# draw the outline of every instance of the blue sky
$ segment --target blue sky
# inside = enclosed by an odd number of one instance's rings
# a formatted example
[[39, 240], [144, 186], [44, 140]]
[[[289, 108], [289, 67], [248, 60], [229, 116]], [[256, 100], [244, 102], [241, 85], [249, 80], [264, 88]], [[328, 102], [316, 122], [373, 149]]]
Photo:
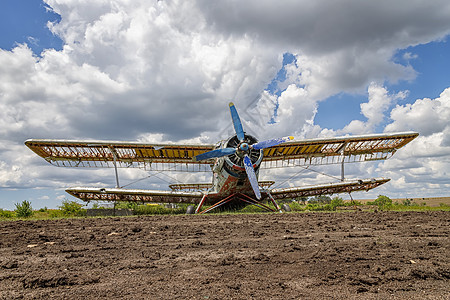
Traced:
[[[129, 3], [118, 0], [91, 2], [72, 0], [64, 1], [6, 0], [0, 12], [1, 84], [0, 88], [2, 119], [0, 158], [0, 208], [13, 209], [16, 202], [31, 200], [34, 207], [55, 207], [65, 198], [74, 199], [64, 193], [65, 188], [77, 185], [114, 186], [114, 177], [110, 170], [76, 170], [51, 167], [23, 146], [26, 138], [46, 138], [136, 140], [155, 142], [199, 142], [216, 143], [230, 127], [226, 102], [233, 100], [243, 116], [262, 121], [254, 130], [261, 138], [292, 134], [298, 138], [414, 130], [421, 134], [418, 144], [401, 151], [385, 163], [351, 167], [355, 177], [384, 176], [394, 178], [389, 186], [374, 193], [386, 193], [393, 197], [409, 195], [444, 196], [450, 193], [447, 170], [450, 165], [450, 127], [447, 116], [448, 97], [443, 92], [450, 87], [450, 45], [448, 41], [450, 30], [450, 16], [442, 15], [446, 1], [437, 1], [428, 7], [424, 4], [394, 3], [382, 0], [376, 4], [353, 1], [341, 6], [320, 1], [312, 8], [303, 1], [288, 1], [284, 7], [278, 7], [274, 1], [252, 1], [239, 5], [227, 0], [213, 7], [203, 0], [184, 2]], [[130, 182], [147, 174], [121, 170], [124, 182]], [[294, 180], [292, 184], [312, 184], [321, 178], [311, 176]], [[147, 186], [163, 189], [167, 188], [159, 181], [148, 181]], [[54, 24], [51, 30], [47, 27], [48, 21]], [[210, 180], [201, 174], [198, 180]], [[426, 8], [427, 14], [420, 14]]]
[[48, 5], [40, 1], [32, 0], [4, 0], [2, 3], [2, 9], [0, 12], [0, 26], [1, 30], [0, 47], [3, 49], [10, 50], [20, 43], [27, 43], [36, 55], [40, 55], [43, 49], [50, 48], [61, 50], [62, 46], [62, 40], [50, 32], [47, 27], [47, 22], [60, 22], [60, 16], [48, 9]]
[[[404, 49], [400, 49], [393, 59], [401, 64], [410, 64], [417, 72], [417, 77], [412, 80], [401, 80], [397, 82], [386, 84], [390, 91], [396, 91], [409, 90], [408, 97], [401, 102], [404, 103], [413, 103], [416, 99], [423, 98], [436, 98], [446, 87], [450, 86], [450, 75], [448, 71], [450, 68], [450, 43], [446, 39], [442, 41], [433, 42]], [[332, 96], [319, 104], [319, 109], [315, 119], [316, 123], [324, 127], [336, 129], [344, 127], [351, 120], [355, 119], [364, 120], [364, 116], [360, 114], [360, 103], [364, 102], [367, 98], [367, 94], [351, 93], [353, 94], [345, 93]], [[416, 56], [416, 58], [406, 61], [402, 58], [406, 52]], [[342, 102], [345, 102], [345, 109], [342, 109]], [[339, 117], [335, 117], [336, 112], [339, 112]]]

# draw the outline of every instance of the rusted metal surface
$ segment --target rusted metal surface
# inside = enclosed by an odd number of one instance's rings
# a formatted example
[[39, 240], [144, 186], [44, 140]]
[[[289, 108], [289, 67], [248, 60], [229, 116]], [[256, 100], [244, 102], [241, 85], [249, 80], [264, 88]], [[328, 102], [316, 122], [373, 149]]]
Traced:
[[207, 198], [207, 197], [206, 193], [202, 198], [200, 202], [195, 210], [195, 213], [199, 213], [199, 212], [201, 208], [205, 202]]
[[194, 162], [192, 159], [195, 155], [214, 149], [215, 145], [184, 145], [162, 144], [153, 144], [129, 142], [101, 141], [82, 141], [60, 140], [39, 140], [34, 139], [25, 141], [25, 145], [37, 154], [53, 165], [65, 167], [114, 167], [114, 160], [116, 155], [117, 167], [130, 168], [139, 168], [160, 170], [162, 168], [177, 171], [193, 171], [197, 170], [206, 171], [210, 171], [211, 161]]
[[[186, 171], [190, 172], [201, 171], [210, 171], [214, 160], [195, 161], [191, 159], [197, 155], [214, 149], [217, 145], [192, 145], [154, 144], [130, 142], [100, 141], [43, 140], [32, 139], [24, 142], [30, 149], [50, 163], [57, 166], [72, 167], [114, 167], [114, 153], [116, 154], [118, 167], [129, 168], [140, 168], [151, 170]], [[276, 146], [265, 149], [261, 168], [272, 168], [302, 165], [336, 164], [342, 162], [341, 155], [343, 155], [345, 162], [354, 162], [386, 159], [392, 156], [396, 150], [404, 146], [419, 135], [414, 132], [404, 132], [406, 133], [365, 135], [324, 139], [313, 139], [287, 142]]]
[[403, 133], [365, 135], [344, 137], [340, 137], [325, 139], [313, 139], [287, 142], [270, 148], [264, 149], [264, 154], [262, 168], [270, 168], [285, 167], [299, 165], [314, 165], [335, 164], [345, 162], [357, 162], [388, 159], [399, 149], [417, 137], [419, 133], [411, 132]]
[[[118, 189], [116, 188], [112, 189], [106, 188], [86, 188], [80, 187], [78, 188], [72, 188], [66, 189], [66, 192], [84, 201], [119, 201], [142, 202], [169, 203], [190, 203], [194, 204], [198, 203], [204, 194], [200, 192], [177, 192], [169, 191], [147, 190]], [[211, 196], [212, 200], [214, 195]]]
[[[225, 167], [225, 157], [214, 160], [197, 161], [191, 160], [194, 156], [214, 149], [216, 145], [177, 145], [98, 141], [34, 140], [24, 142], [29, 148], [52, 164], [59, 166], [80, 167], [135, 167], [153, 170], [186, 171], [213, 171], [213, 184], [202, 183], [194, 184], [175, 184], [170, 186], [173, 191], [91, 188], [72, 188], [65, 190], [70, 194], [84, 201], [118, 201], [197, 204], [201, 201], [217, 207], [237, 198], [242, 201], [265, 208], [265, 205], [251, 198], [254, 194], [247, 177], [243, 171]], [[260, 166], [255, 165], [257, 177], [261, 166], [268, 168], [302, 165], [339, 163], [385, 159], [393, 155], [396, 151], [419, 135], [413, 132], [404, 133], [371, 135], [287, 142], [264, 150], [264, 155]], [[272, 201], [277, 208], [276, 199], [292, 198], [370, 190], [390, 180], [383, 178], [356, 180], [309, 186], [268, 190], [274, 181], [262, 181], [258, 183], [262, 190], [262, 199]]]
[[211, 183], [195, 183], [189, 184], [191, 183], [187, 183], [185, 184], [170, 184], [169, 187], [172, 191], [207, 191], [211, 189], [212, 185]]
[[234, 193], [236, 194], [232, 194], [225, 198], [221, 200], [216, 202], [215, 204], [208, 208], [200, 212], [199, 212], [202, 202], [196, 210], [196, 213], [203, 214], [211, 211], [221, 206], [228, 204], [229, 202], [236, 201], [241, 201], [251, 205], [254, 205], [263, 209], [270, 212], [274, 212], [277, 211], [273, 209], [260, 201], [259, 201], [248, 195], [240, 193]]
[[383, 178], [371, 178], [373, 179], [355, 180], [347, 181], [335, 183], [315, 185], [309, 186], [289, 188], [272, 189], [270, 192], [274, 199], [281, 199], [303, 197], [308, 197], [320, 195], [334, 194], [345, 193], [349, 193], [357, 191], [367, 191], [379, 186], [389, 181], [391, 179]]
[[[213, 183], [188, 183], [184, 184], [173, 184], [169, 185], [169, 188], [174, 191], [207, 191], [211, 189], [213, 185], [211, 184]], [[268, 188], [273, 185], [276, 181], [259, 181], [258, 183], [260, 187], [264, 188]]]
[[[136, 202], [175, 203], [182, 203], [199, 204], [205, 193], [199, 192], [179, 192], [169, 191], [147, 190], [115, 189], [91, 188], [70, 188], [65, 191], [70, 194], [84, 201], [125, 201]], [[301, 197], [308, 197], [320, 195], [347, 193], [358, 191], [367, 191], [387, 182], [391, 179], [383, 178], [372, 178], [374, 179], [356, 180], [342, 182], [291, 188], [277, 189], [270, 190], [273, 199], [285, 199]], [[225, 199], [233, 200], [233, 195], [245, 195], [241, 193], [231, 194], [227, 196], [215, 193], [209, 193], [205, 199], [204, 203], [213, 204], [221, 203]], [[270, 200], [268, 193], [263, 191], [262, 194], [263, 200]], [[248, 198], [250, 196], [246, 195], [244, 197]]]

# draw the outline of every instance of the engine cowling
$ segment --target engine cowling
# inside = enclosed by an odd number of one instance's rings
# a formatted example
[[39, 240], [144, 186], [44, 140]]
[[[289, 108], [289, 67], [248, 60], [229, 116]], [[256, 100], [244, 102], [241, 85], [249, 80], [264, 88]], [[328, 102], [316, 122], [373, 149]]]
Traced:
[[[246, 174], [243, 160], [244, 152], [238, 150], [236, 153], [226, 156], [225, 157], [225, 162], [224, 166], [225, 170], [232, 175], [240, 178], [248, 176]], [[227, 148], [233, 148], [237, 149], [241, 143], [245, 143], [251, 145], [258, 142], [256, 138], [248, 134], [244, 134], [244, 140], [241, 142], [236, 135], [233, 136], [227, 140], [224, 146]], [[250, 158], [256, 173], [259, 168], [263, 157], [263, 150], [258, 150], [250, 148], [246, 153]]]

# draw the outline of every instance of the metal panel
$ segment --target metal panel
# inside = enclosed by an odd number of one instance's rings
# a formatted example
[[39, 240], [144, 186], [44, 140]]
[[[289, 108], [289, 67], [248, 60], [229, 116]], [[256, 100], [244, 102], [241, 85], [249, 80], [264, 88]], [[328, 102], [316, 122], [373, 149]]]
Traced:
[[116, 155], [118, 167], [131, 168], [141, 168], [153, 170], [196, 171], [211, 171], [210, 167], [211, 161], [203, 161], [197, 162], [192, 160], [193, 156], [204, 152], [213, 150], [216, 145], [185, 145], [163, 144], [151, 144], [127, 142], [101, 141], [80, 141], [58, 140], [27, 140], [25, 143], [30, 149], [50, 163], [57, 166], [72, 167], [114, 167], [114, 154]]
[[271, 194], [274, 199], [296, 198], [301, 197], [309, 197], [313, 196], [322, 195], [344, 193], [349, 193], [357, 191], [367, 191], [379, 186], [389, 181], [391, 179], [381, 178], [372, 178], [374, 179], [356, 180], [334, 183], [300, 187], [287, 188], [275, 189], [271, 190]]
[[366, 135], [343, 137], [324, 139], [314, 139], [298, 141], [291, 141], [270, 148], [264, 149], [264, 155], [261, 168], [272, 168], [303, 165], [307, 165], [334, 164], [342, 162], [342, 155], [345, 162], [357, 162], [388, 159], [399, 149], [417, 137], [419, 133], [411, 132], [387, 134]]
[[[183, 184], [173, 184], [169, 185], [169, 188], [173, 191], [207, 191], [211, 189], [213, 184], [209, 183], [185, 183]], [[268, 188], [273, 185], [276, 181], [260, 181], [259, 180], [258, 185], [263, 188]]]
[[201, 192], [177, 192], [169, 191], [147, 190], [116, 189], [94, 188], [85, 188], [81, 187], [79, 188], [72, 188], [66, 189], [66, 192], [84, 201], [119, 201], [142, 202], [169, 203], [193, 203], [191, 204], [199, 203], [203, 195]]
[[[203, 192], [164, 191], [152, 190], [137, 190], [123, 189], [85, 188], [81, 187], [79, 188], [70, 188], [65, 191], [72, 195], [84, 201], [119, 201], [169, 203], [185, 203], [198, 204], [202, 198], [204, 194]], [[349, 193], [357, 191], [367, 191], [387, 182], [391, 179], [384, 178], [357, 180], [335, 183], [325, 184], [310, 186], [276, 189], [271, 190], [271, 194], [274, 199], [284, 199], [322, 195], [344, 193]], [[214, 203], [223, 199], [216, 193], [208, 193], [206, 203]], [[268, 194], [263, 191], [262, 197], [268, 200]]]

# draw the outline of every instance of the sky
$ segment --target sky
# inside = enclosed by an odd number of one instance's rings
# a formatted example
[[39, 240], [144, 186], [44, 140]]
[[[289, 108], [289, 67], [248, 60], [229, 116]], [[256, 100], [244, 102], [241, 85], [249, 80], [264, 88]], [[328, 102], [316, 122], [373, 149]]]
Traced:
[[[449, 1], [380, 0], [306, 1], [299, 0], [273, 1], [224, 1], [72, 0], [4, 0], [0, 13], [0, 209], [14, 209], [14, 204], [29, 200], [34, 208], [56, 208], [64, 200], [75, 200], [63, 190], [75, 186], [114, 187], [115, 177], [112, 169], [57, 168], [47, 163], [23, 145], [28, 138], [120, 140], [150, 142], [215, 143], [233, 133], [227, 102], [234, 101], [246, 131], [262, 139], [292, 135], [297, 139], [391, 132], [416, 131], [421, 135], [386, 161], [346, 165], [346, 178], [388, 177], [390, 182], [372, 191], [354, 193], [353, 198], [367, 199], [382, 194], [394, 198], [450, 196], [450, 5]], [[276, 180], [280, 187], [295, 186], [336, 181], [340, 171], [339, 166], [315, 166], [308, 170], [301, 168], [263, 170], [260, 175], [263, 180]], [[134, 188], [167, 189], [168, 183], [197, 181], [208, 182], [211, 178], [209, 173], [188, 174], [184, 173], [160, 174], [138, 170], [120, 169], [121, 184]]]

